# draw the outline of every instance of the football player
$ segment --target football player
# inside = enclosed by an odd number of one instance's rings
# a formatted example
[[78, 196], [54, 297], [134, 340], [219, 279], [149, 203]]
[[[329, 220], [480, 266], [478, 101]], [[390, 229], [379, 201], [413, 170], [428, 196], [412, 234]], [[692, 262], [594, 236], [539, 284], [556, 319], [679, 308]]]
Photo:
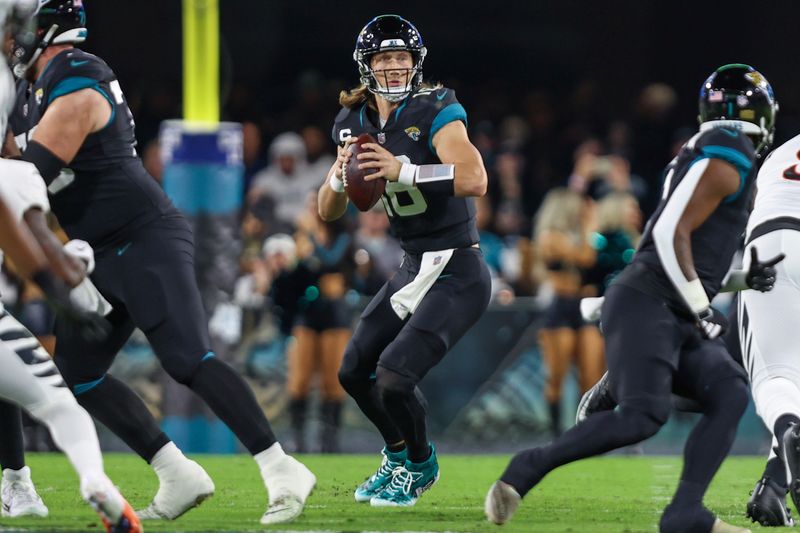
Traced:
[[338, 379], [386, 441], [380, 468], [355, 490], [355, 500], [377, 506], [411, 506], [440, 476], [436, 453], [427, 436], [425, 410], [417, 394], [417, 385], [479, 318], [490, 301], [490, 275], [478, 245], [473, 197], [485, 195], [488, 178], [480, 155], [467, 136], [465, 111], [451, 88], [423, 83], [422, 66], [427, 52], [419, 31], [408, 21], [396, 15], [381, 15], [370, 21], [358, 35], [354, 55], [361, 78], [360, 87], [340, 93], [342, 108], [333, 125], [333, 140], [341, 145], [337, 159], [319, 192], [319, 213], [325, 221], [341, 217], [347, 207], [343, 170], [350, 158], [349, 145], [358, 134], [371, 133], [378, 143], [364, 143], [357, 168], [375, 172], [366, 178], [387, 180], [382, 200], [394, 233], [401, 241], [405, 254], [401, 267], [368, 304], [345, 351]]
[[[759, 72], [747, 65], [733, 64], [720, 67], [704, 82], [700, 92], [700, 130], [684, 146], [667, 168], [660, 205], [649, 221], [635, 258], [607, 290], [602, 310], [608, 368], [608, 383], [620, 408], [593, 413], [549, 445], [519, 452], [487, 494], [485, 508], [488, 520], [502, 525], [512, 517], [522, 498], [550, 472], [559, 466], [641, 441], [655, 434], [669, 417], [673, 389], [700, 403], [703, 415], [688, 438], [684, 452], [684, 465], [677, 491], [661, 517], [660, 532], [748, 531], [722, 522], [703, 506], [703, 495], [730, 448], [748, 400], [745, 374], [729, 355], [719, 335], [724, 331], [725, 319], [708, 303], [721, 289], [747, 220], [758, 154], [764, 154], [771, 143], [777, 106], [771, 86]], [[746, 274], [728, 282], [758, 285]], [[766, 264], [780, 262], [780, 255]]]
[[188, 223], [144, 168], [135, 148], [134, 123], [116, 75], [102, 59], [74, 47], [87, 38], [84, 9], [80, 0], [41, 0], [35, 38], [17, 50], [15, 72], [21, 78], [11, 125], [25, 160], [35, 165], [48, 187], [52, 209], [68, 236], [86, 241], [95, 249], [96, 266], [91, 279], [114, 309], [106, 317], [112, 332], [102, 343], [76, 335], [62, 320], [56, 320], [56, 362], [63, 376], [83, 407], [111, 430], [153, 467], [159, 479], [159, 489], [150, 506], [139, 514], [144, 519], [174, 519], [213, 494], [214, 484], [200, 465], [186, 458], [164, 433], [141, 399], [126, 385], [106, 372], [136, 326], [144, 332], [168, 375], [192, 389], [237, 436], [256, 461], [269, 494], [269, 505], [260, 522], [267, 524], [291, 520], [299, 515], [317, 479], [300, 463], [284, 453], [249, 386], [234, 369], [217, 358], [211, 349], [206, 317], [195, 278], [193, 234]]
[[[141, 533], [141, 524], [133, 510], [105, 474], [98, 441], [91, 418], [76, 402], [49, 356], [34, 336], [5, 311], [0, 301], [0, 398], [25, 409], [48, 428], [55, 443], [67, 456], [78, 474], [82, 496], [99, 514], [108, 533]], [[103, 326], [91, 315], [77, 308], [71, 297], [68, 285], [86, 284], [85, 277], [92, 267], [93, 257], [91, 248], [85, 243], [74, 241], [64, 247], [49, 230], [44, 240], [58, 247], [45, 252], [34, 238], [28, 226], [47, 229], [44, 214], [49, 208], [45, 186], [34, 165], [22, 161], [0, 160], [0, 248], [12, 257], [21, 273], [38, 284], [62, 321], [69, 323], [76, 333], [94, 338], [103, 336]], [[47, 516], [47, 510], [33, 488], [28, 467], [24, 467], [24, 456], [17, 469], [5, 468], [2, 483], [2, 515], [9, 517], [34, 515]], [[36, 2], [27, 0], [3, 0], [0, 4], [0, 19], [3, 23], [0, 42], [4, 40], [4, 33], [25, 32], [26, 22], [35, 10]], [[7, 63], [0, 64], [0, 135], [5, 135], [7, 119], [15, 97], [13, 77]], [[20, 435], [5, 435], [1, 438], [16, 441]], [[22, 455], [21, 447], [10, 453]], [[19, 413], [12, 411], [12, 415], [19, 421]]]
[[744, 292], [740, 295], [738, 321], [743, 363], [750, 377], [752, 394], [757, 412], [774, 436], [773, 448], [761, 479], [757, 484], [747, 505], [747, 514], [755, 521], [767, 526], [794, 525], [785, 504], [787, 488], [796, 508], [800, 512], [800, 365], [794, 336], [798, 330], [797, 308], [800, 303], [800, 166], [800, 136], [796, 136], [773, 151], [758, 172], [756, 201], [747, 226], [745, 263], [756, 246], [761, 254], [786, 254], [786, 260], [777, 265], [775, 288], [770, 293]]

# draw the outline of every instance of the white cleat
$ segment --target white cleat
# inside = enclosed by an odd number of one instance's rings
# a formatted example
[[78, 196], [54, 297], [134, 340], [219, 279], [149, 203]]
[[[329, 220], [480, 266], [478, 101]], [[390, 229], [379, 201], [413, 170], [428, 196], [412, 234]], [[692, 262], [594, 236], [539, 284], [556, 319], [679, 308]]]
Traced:
[[26, 466], [19, 470], [5, 469], [0, 484], [0, 491], [2, 502], [2, 516], [10, 518], [25, 517], [47, 517], [49, 513], [48, 509], [37, 492], [31, 479], [29, 466]]
[[268, 471], [262, 472], [265, 484], [269, 494], [269, 504], [259, 523], [266, 525], [288, 522], [295, 519], [302, 513], [306, 500], [316, 485], [316, 477], [307, 467], [292, 457], [286, 454], [279, 463]]
[[214, 494], [215, 486], [212, 480], [201, 466], [194, 461], [184, 458], [180, 463], [173, 466], [166, 472], [159, 476], [160, 483], [158, 491], [153, 500], [146, 509], [136, 512], [141, 520], [173, 520], [199, 505]]
[[502, 481], [498, 480], [492, 486], [486, 496], [484, 509], [487, 519], [494, 524], [502, 525], [510, 520], [516, 511], [522, 498], [512, 486]]

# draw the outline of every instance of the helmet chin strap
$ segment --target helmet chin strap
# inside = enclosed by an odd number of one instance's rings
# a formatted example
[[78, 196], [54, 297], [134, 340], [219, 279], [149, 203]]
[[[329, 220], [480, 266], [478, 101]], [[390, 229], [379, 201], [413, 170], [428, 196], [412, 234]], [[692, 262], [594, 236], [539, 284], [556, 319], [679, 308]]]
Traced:
[[34, 65], [43, 52], [50, 44], [56, 32], [58, 31], [59, 25], [53, 24], [37, 46], [31, 58], [26, 62], [15, 65], [13, 70], [16, 77], [23, 78], [28, 70]]

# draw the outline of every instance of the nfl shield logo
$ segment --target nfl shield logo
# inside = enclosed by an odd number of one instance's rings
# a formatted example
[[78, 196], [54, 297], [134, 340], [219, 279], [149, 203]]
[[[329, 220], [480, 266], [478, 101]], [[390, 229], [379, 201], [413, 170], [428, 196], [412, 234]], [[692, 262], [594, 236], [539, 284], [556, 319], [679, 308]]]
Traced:
[[433, 265], [435, 266], [441, 264], [442, 258], [442, 256], [436, 256], [433, 261]]
[[379, 144], [384, 144], [386, 141], [386, 134], [382, 132], [378, 133], [377, 137]]

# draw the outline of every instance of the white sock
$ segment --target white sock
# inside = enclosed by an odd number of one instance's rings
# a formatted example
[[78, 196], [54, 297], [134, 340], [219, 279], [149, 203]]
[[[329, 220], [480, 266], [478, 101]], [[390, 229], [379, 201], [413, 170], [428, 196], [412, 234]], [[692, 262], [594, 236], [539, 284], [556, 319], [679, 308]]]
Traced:
[[281, 462], [286, 456], [279, 442], [276, 442], [265, 450], [254, 455], [253, 457], [262, 472], [268, 472], [277, 464]]
[[29, 481], [31, 478], [31, 474], [29, 466], [22, 466], [24, 467], [18, 470], [8, 469], [4, 469], [2, 472], [2, 477], [9, 481]]
[[169, 470], [175, 465], [187, 460], [186, 458], [177, 446], [171, 441], [170, 441], [160, 449], [153, 457], [150, 463], [155, 472], [160, 478], [163, 473]]
[[86, 483], [105, 478], [102, 457], [93, 422], [88, 413], [78, 405], [70, 394], [69, 398], [30, 410], [32, 416], [45, 424], [48, 428], [55, 444], [64, 452], [76, 471], [81, 481], [82, 486]]

